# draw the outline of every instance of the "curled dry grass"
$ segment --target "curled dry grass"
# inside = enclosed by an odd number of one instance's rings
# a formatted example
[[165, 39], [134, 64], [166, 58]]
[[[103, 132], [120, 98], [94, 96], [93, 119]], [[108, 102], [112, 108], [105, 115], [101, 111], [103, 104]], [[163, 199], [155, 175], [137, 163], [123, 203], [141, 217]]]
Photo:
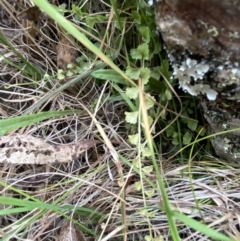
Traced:
[[[0, 180], [2, 185], [0, 191], [2, 197], [11, 197], [20, 201], [27, 200], [37, 203], [51, 204], [60, 207], [70, 205], [70, 209], [65, 209], [56, 211], [44, 209], [23, 210], [15, 213], [11, 211], [17, 204], [13, 205], [1, 204], [0, 231], [1, 238], [5, 240], [56, 240], [62, 224], [63, 217], [72, 219], [85, 233], [89, 240], [126, 240], [144, 240], [150, 232], [156, 240], [172, 240], [166, 215], [162, 210], [163, 203], [156, 186], [151, 184], [156, 182], [156, 177], [154, 173], [146, 174], [143, 180], [144, 191], [137, 191], [135, 184], [140, 179], [134, 168], [133, 162], [125, 161], [135, 159], [138, 154], [138, 150], [127, 143], [128, 133], [124, 119], [124, 113], [127, 109], [127, 104], [111, 98], [112, 86], [108, 81], [103, 85], [96, 85], [90, 75], [81, 82], [68, 88], [52, 97], [33, 112], [46, 110], [83, 109], [90, 110], [101, 125], [108, 138], [112, 141], [116, 152], [123, 156], [121, 169], [125, 182], [121, 183], [119, 172], [110, 152], [105, 145], [91, 149], [79, 159], [67, 164], [55, 165], [13, 165], [6, 163], [1, 164]], [[179, 164], [178, 160], [166, 160], [158, 158], [157, 162], [164, 178], [166, 189], [172, 209], [180, 212], [213, 228], [218, 231], [236, 239], [240, 239], [239, 227], [240, 199], [240, 169], [232, 165], [206, 156], [205, 160], [191, 161], [191, 166]], [[0, 82], [0, 93], [1, 97], [0, 114], [4, 118], [21, 115], [48, 93], [57, 88], [61, 83], [57, 80], [56, 53], [55, 48], [58, 38], [55, 33], [47, 34], [47, 29], [42, 28], [42, 43], [33, 38], [35, 48], [42, 50], [38, 54], [39, 58], [34, 57], [35, 49], [23, 40], [26, 35], [26, 29], [14, 16], [9, 16], [9, 12], [16, 12], [16, 7], [7, 1], [1, 1], [1, 11], [7, 11], [9, 18], [13, 19], [13, 28], [7, 27], [7, 31], [14, 31], [13, 37], [5, 35], [16, 51], [25, 58], [40, 74], [48, 72], [48, 77], [39, 78], [30, 69], [20, 65], [21, 59], [10, 47], [1, 42], [0, 51], [11, 62], [5, 62], [3, 56], [0, 60], [1, 71]], [[91, 116], [87, 113], [81, 116], [71, 116], [52, 119], [21, 129], [20, 132], [42, 137], [51, 143], [73, 143], [78, 140], [92, 138], [102, 138]], [[179, 233], [182, 240], [211, 240], [202, 234], [176, 220]], [[108, 40], [108, 46], [103, 45], [103, 50], [116, 49], [115, 38], [119, 34], [112, 25], [112, 30]], [[109, 13], [110, 8], [100, 0], [99, 5], [103, 13]], [[81, 47], [81, 52], [90, 63], [85, 49]], [[142, 160], [143, 167], [149, 165], [150, 160]], [[95, 31], [100, 31], [103, 25], [97, 24]], [[153, 196], [145, 194], [154, 187]], [[100, 13], [100, 9], [94, 9], [95, 13]], [[22, 1], [27, 7], [30, 2]], [[81, 209], [83, 206], [89, 210]], [[108, 22], [104, 22], [104, 28]], [[121, 56], [118, 61], [121, 62]]]

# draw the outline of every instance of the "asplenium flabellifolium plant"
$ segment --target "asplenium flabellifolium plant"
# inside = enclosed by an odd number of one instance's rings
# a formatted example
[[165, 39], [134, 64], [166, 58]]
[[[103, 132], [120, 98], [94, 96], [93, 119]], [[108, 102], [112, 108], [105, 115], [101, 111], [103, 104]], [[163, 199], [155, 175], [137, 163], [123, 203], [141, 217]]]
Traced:
[[[136, 22], [137, 32], [141, 37], [141, 41], [139, 41], [138, 46], [130, 51], [131, 63], [133, 65], [128, 65], [126, 72], [128, 76], [137, 82], [140, 77], [144, 86], [143, 89], [146, 90], [146, 99], [149, 116], [149, 122], [151, 126], [154, 122], [155, 123], [157, 116], [161, 115], [158, 124], [162, 130], [167, 126], [166, 130], [163, 134], [165, 137], [166, 146], [172, 145], [177, 147], [177, 150], [181, 150], [184, 145], [188, 145], [200, 133], [201, 136], [205, 134], [205, 128], [198, 122], [199, 118], [195, 112], [197, 103], [191, 97], [183, 99], [183, 103], [178, 103], [178, 101], [169, 85], [175, 85], [175, 80], [176, 76], [174, 66], [172, 67], [173, 75], [171, 72], [171, 66], [169, 66], [168, 60], [165, 59], [160, 55], [161, 49], [156, 32], [153, 33], [150, 22], [147, 22], [137, 11], [133, 11], [132, 15]], [[135, 146], [138, 142], [141, 134], [137, 129], [137, 125], [140, 117], [138, 108], [139, 104], [139, 98], [138, 87], [126, 87], [126, 94], [135, 104], [135, 108], [125, 113], [126, 117], [125, 120], [130, 126], [129, 142]], [[153, 58], [157, 53], [160, 58], [160, 66], [158, 65], [154, 66]], [[171, 110], [181, 117], [172, 123], [173, 116], [167, 109]], [[154, 134], [156, 127], [154, 123], [152, 130], [152, 134]], [[205, 66], [199, 66], [204, 70]], [[164, 74], [165, 80], [161, 79]], [[162, 107], [164, 106], [168, 107], [166, 109]], [[165, 151], [170, 150], [167, 147]], [[178, 113], [181, 109], [182, 113]], [[178, 88], [182, 87], [181, 84]]]

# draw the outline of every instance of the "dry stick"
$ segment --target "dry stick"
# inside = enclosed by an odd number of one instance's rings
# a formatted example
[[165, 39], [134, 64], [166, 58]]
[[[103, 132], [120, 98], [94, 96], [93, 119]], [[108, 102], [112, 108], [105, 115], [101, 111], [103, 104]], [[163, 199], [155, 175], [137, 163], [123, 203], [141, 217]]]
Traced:
[[0, 162], [6, 163], [25, 164], [43, 164], [64, 163], [68, 163], [72, 161], [77, 159], [80, 155], [101, 141], [95, 140], [83, 140], [76, 143], [75, 144], [57, 145], [50, 144], [44, 141], [44, 139], [35, 137], [28, 135], [13, 134], [6, 136], [0, 138], [0, 142], [3, 147], [0, 150]]

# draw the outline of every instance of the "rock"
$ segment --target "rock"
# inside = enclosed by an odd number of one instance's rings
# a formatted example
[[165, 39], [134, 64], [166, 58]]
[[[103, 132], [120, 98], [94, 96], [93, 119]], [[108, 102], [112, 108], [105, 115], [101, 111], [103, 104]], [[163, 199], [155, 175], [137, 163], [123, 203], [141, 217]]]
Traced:
[[[156, 13], [156, 21], [168, 51], [169, 57], [173, 67], [173, 76], [179, 79], [179, 83], [181, 88], [192, 95], [201, 96], [201, 101], [205, 117], [209, 124], [209, 131], [213, 134], [240, 127], [240, 22], [240, 0], [178, 0], [163, 0], [155, 3]], [[211, 140], [217, 154], [221, 157], [230, 161], [240, 163], [240, 131], [235, 131], [213, 137]]]

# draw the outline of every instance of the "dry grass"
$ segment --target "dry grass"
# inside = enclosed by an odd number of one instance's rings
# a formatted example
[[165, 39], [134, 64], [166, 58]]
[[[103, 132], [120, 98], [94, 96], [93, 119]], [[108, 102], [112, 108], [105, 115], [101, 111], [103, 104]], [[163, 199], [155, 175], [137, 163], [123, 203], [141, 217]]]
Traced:
[[[120, 166], [116, 164], [112, 154], [105, 143], [91, 149], [78, 159], [66, 164], [46, 165], [14, 165], [6, 163], [1, 163], [0, 179], [2, 185], [0, 189], [1, 196], [18, 198], [20, 202], [24, 199], [61, 206], [72, 205], [72, 209], [61, 213], [50, 210], [43, 212], [37, 220], [31, 221], [33, 217], [38, 217], [40, 211], [35, 209], [25, 212], [13, 213], [9, 211], [15, 206], [1, 204], [1, 209], [7, 212], [0, 217], [0, 236], [4, 237], [13, 231], [9, 240], [57, 240], [64, 219], [63, 214], [75, 221], [78, 227], [82, 224], [90, 230], [83, 229], [87, 240], [145, 240], [145, 236], [151, 232], [156, 240], [172, 240], [166, 215], [162, 209], [163, 205], [162, 198], [156, 186], [156, 176], [154, 172], [147, 174], [143, 180], [143, 189], [138, 191], [135, 184], [140, 178], [132, 161], [138, 156], [138, 149], [130, 146], [127, 141], [129, 131], [126, 127], [124, 112], [129, 108], [125, 102], [112, 97], [113, 88], [110, 82], [102, 84], [96, 84], [91, 76], [68, 88], [50, 98], [33, 112], [54, 110], [75, 109], [86, 109], [92, 112], [94, 117], [98, 120], [108, 138], [112, 142], [115, 152], [122, 156]], [[179, 211], [194, 219], [206, 224], [218, 231], [236, 239], [240, 240], [239, 222], [240, 218], [240, 170], [231, 163], [226, 163], [210, 156], [206, 156], [203, 160], [192, 160], [190, 164], [180, 164], [178, 160], [167, 160], [158, 157], [157, 161], [164, 179], [166, 189], [172, 209]], [[34, 44], [27, 44], [25, 39], [27, 28], [12, 15], [18, 8], [4, 0], [0, 4], [0, 11], [7, 11], [7, 16], [13, 23], [1, 27], [8, 40], [13, 44], [14, 48], [42, 73], [48, 73], [50, 77], [34, 79], [30, 70], [20, 65], [21, 59], [6, 44], [0, 43], [0, 51], [12, 62], [23, 69], [18, 69], [0, 58], [1, 75], [0, 80], [0, 113], [2, 118], [6, 118], [21, 115], [49, 93], [61, 85], [56, 76], [57, 71], [56, 60], [56, 45], [59, 37], [54, 31], [48, 32], [50, 25], [42, 26], [37, 39], [33, 39]], [[18, 132], [45, 138], [50, 143], [57, 144], [74, 143], [79, 140], [92, 138], [101, 140], [102, 137], [91, 115], [87, 114], [80, 116], [64, 116], [60, 118], [50, 119], [22, 129]], [[212, 240], [195, 231], [181, 222], [176, 221], [180, 236], [182, 240]], [[114, 30], [108, 40], [109, 46], [104, 45], [102, 50], [116, 49], [115, 40], [118, 33]], [[103, 12], [109, 14], [110, 8], [100, 0], [97, 9], [92, 10], [92, 14]], [[89, 53], [83, 47], [76, 44], [76, 48], [80, 48], [87, 62]], [[96, 25], [95, 31], [100, 31], [107, 26], [107, 22]], [[92, 214], [86, 214], [78, 207], [85, 207], [91, 210]], [[152, 164], [150, 160], [142, 160], [142, 167]], [[148, 196], [146, 191], [154, 189], [154, 194]], [[26, 222], [30, 222], [26, 229], [20, 229]], [[96, 218], [95, 211], [103, 214]], [[89, 5], [96, 7], [93, 0]], [[119, 57], [119, 64], [125, 57]], [[133, 24], [129, 23], [129, 33]], [[30, 3], [26, 0], [24, 4]], [[110, 28], [115, 29], [112, 24]]]
[[[4, 165], [1, 172], [2, 179], [10, 186], [24, 191], [29, 195], [46, 203], [53, 203], [69, 190], [69, 195], [57, 205], [71, 204], [77, 207], [86, 207], [109, 215], [110, 220], [99, 220], [95, 225], [92, 217], [78, 217], [74, 209], [67, 214], [93, 230], [98, 234], [110, 234], [110, 240], [120, 236], [113, 233], [121, 224], [121, 212], [120, 201], [121, 189], [118, 184], [118, 173], [114, 164], [109, 159], [109, 154], [94, 160], [89, 154], [86, 160], [82, 159], [65, 165], [57, 166]], [[190, 179], [187, 165], [166, 164], [163, 170], [166, 183], [166, 188], [171, 205], [173, 209], [179, 211], [196, 220], [200, 220], [214, 229], [233, 237], [240, 239], [238, 228], [239, 218], [240, 181], [239, 176], [239, 170], [213, 159], [212, 161], [197, 161], [192, 164], [191, 171], [192, 179]], [[156, 237], [161, 237], [165, 240], [171, 240], [169, 229], [165, 213], [158, 209], [162, 207], [161, 197], [157, 193], [143, 201], [142, 191], [136, 191], [135, 185], [131, 183], [138, 180], [134, 172], [124, 166], [124, 176], [131, 176], [131, 182], [126, 185], [125, 192], [125, 206], [128, 240], [144, 240], [144, 236], [149, 233], [148, 218], [151, 223], [151, 230]], [[31, 240], [49, 240], [59, 232], [61, 216], [48, 211], [42, 218], [29, 227], [27, 236]], [[199, 233], [177, 221], [178, 230], [182, 240], [210, 240]], [[10, 230], [11, 225], [17, 220], [36, 215], [36, 211], [29, 214], [15, 215], [6, 215], [1, 221], [4, 233]], [[2, 195], [12, 196], [13, 192], [8, 187], [1, 191]], [[144, 217], [143, 212], [146, 200], [146, 209], [149, 213], [149, 218]], [[150, 180], [154, 181], [156, 176], [150, 175]], [[144, 183], [145, 189], [150, 188], [149, 184]], [[14, 197], [21, 197], [14, 194]]]

